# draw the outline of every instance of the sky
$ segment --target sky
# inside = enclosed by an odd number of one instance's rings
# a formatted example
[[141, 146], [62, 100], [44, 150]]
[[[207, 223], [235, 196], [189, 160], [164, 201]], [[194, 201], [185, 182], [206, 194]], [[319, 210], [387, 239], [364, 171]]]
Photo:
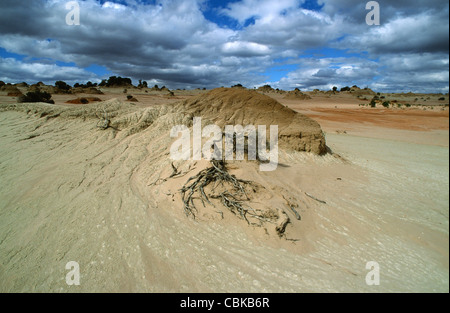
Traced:
[[41, 81], [50, 85], [61, 79], [70, 84], [100, 81], [111, 76], [131, 77], [134, 84], [143, 79], [151, 86], [155, 84], [173, 89], [213, 88], [241, 84], [250, 89], [268, 84], [275, 88], [290, 90], [297, 88], [306, 91], [315, 89], [328, 90], [334, 86], [340, 87], [357, 85], [381, 92], [408, 92], [449, 93], [449, 3], [445, 0], [415, 0], [377, 1], [380, 9], [380, 25], [367, 25], [366, 18], [372, 8], [366, 9], [367, 1], [347, 0], [120, 0], [113, 1], [95, 0], [74, 1], [79, 5], [79, 25], [68, 25], [67, 20], [74, 20], [74, 6], [65, 6], [71, 1], [55, 0], [0, 0], [0, 81], [15, 83], [21, 82], [34, 83]]

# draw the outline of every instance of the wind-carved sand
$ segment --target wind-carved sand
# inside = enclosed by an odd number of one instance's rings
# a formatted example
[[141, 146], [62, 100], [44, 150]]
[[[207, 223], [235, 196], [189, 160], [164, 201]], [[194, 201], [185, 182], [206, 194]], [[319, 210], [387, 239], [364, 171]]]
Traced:
[[[328, 154], [323, 131], [317, 122], [291, 110], [272, 99], [252, 91], [229, 89], [217, 89], [202, 95], [173, 103], [144, 107], [116, 99], [83, 105], [5, 104], [0, 106], [0, 266], [0, 291], [96, 292], [101, 291], [174, 292], [223, 292], [448, 291], [448, 147], [428, 146], [346, 135], [327, 134]], [[199, 195], [195, 195], [196, 217], [186, 216], [180, 190], [191, 178], [212, 165], [208, 160], [171, 161], [170, 156], [170, 130], [175, 125], [191, 125], [194, 116], [201, 116], [204, 123], [254, 125], [279, 124], [280, 145], [279, 164], [275, 172], [260, 172], [257, 161], [228, 161], [226, 170], [237, 178], [250, 182], [248, 206], [267, 217], [266, 222], [250, 223], [221, 204], [217, 199], [203, 205]], [[380, 286], [368, 286], [365, 281], [367, 261], [380, 263], [381, 281]], [[80, 263], [81, 279], [80, 286], [68, 286], [65, 280], [69, 260]], [[108, 121], [107, 127], [99, 127], [106, 117]]]

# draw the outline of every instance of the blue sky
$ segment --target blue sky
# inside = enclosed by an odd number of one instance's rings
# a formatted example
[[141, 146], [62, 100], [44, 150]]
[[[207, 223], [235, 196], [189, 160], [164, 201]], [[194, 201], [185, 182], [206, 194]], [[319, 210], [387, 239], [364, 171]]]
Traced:
[[364, 1], [350, 0], [234, 0], [230, 1], [208, 0], [121, 0], [111, 1], [89, 0], [77, 1], [80, 7], [80, 25], [67, 25], [65, 21], [70, 10], [66, 8], [67, 0], [39, 0], [27, 1], [1, 0], [0, 5], [0, 80], [7, 82], [43, 82], [53, 84], [57, 79], [70, 83], [91, 81], [96, 82], [113, 75], [132, 78], [136, 84], [139, 79], [171, 88], [212, 88], [240, 83], [249, 88], [270, 84], [275, 88], [311, 90], [356, 85], [384, 92], [448, 92], [449, 57], [448, 52], [448, 3], [440, 0], [392, 1], [379, 1], [381, 25], [367, 26], [365, 19], [368, 12]]

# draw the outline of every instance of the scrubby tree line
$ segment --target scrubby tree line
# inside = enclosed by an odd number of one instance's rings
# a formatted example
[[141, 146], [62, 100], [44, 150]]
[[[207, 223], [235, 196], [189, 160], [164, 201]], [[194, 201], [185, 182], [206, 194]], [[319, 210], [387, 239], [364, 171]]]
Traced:
[[74, 84], [74, 88], [94, 88], [98, 86], [98, 84], [97, 83], [93, 83], [89, 81], [85, 84], [81, 84], [77, 83]]
[[99, 86], [104, 87], [113, 87], [132, 86], [132, 80], [129, 78], [125, 78], [113, 76], [112, 76], [108, 79], [102, 80], [102, 81], [99, 85]]

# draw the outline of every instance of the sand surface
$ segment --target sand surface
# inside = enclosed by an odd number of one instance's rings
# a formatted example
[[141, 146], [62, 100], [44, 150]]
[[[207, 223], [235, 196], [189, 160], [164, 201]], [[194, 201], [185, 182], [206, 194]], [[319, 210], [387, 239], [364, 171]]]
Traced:
[[[256, 181], [265, 188], [261, 203], [277, 201], [279, 193], [295, 198], [299, 205], [300, 221], [293, 218], [286, 231], [287, 240], [265, 232], [262, 227], [252, 227], [228, 213], [223, 220], [216, 214], [207, 211], [196, 220], [185, 217], [178, 190], [190, 175], [164, 181], [171, 173], [168, 134], [172, 124], [186, 122], [186, 117], [169, 111], [164, 106], [177, 101], [143, 94], [137, 107], [155, 107], [155, 118], [150, 126], [143, 117], [135, 115], [132, 104], [124, 103], [118, 92], [99, 97], [119, 107], [124, 117], [117, 121], [122, 131], [98, 129], [94, 118], [88, 116], [42, 115], [42, 105], [30, 105], [30, 111], [0, 109], [0, 291], [6, 292], [449, 292], [449, 180], [448, 111], [398, 110], [383, 112], [379, 109], [360, 108], [352, 99], [319, 99], [297, 101], [275, 96], [281, 103], [314, 118], [325, 132], [327, 145], [333, 153], [321, 156], [295, 151], [280, 151], [280, 165], [275, 172], [259, 172], [252, 162], [234, 162], [229, 170], [238, 176]], [[66, 284], [66, 264], [71, 260], [80, 264], [81, 284], [73, 287]], [[367, 261], [377, 261], [380, 266], [380, 286], [370, 286], [365, 282]], [[176, 162], [177, 167], [194, 172], [205, 166], [203, 162]], [[56, 106], [64, 106], [64, 101], [75, 97], [59, 96]], [[10, 99], [0, 96], [0, 103], [10, 103]], [[179, 95], [182, 101], [193, 95]], [[324, 202], [313, 200], [306, 193]]]

